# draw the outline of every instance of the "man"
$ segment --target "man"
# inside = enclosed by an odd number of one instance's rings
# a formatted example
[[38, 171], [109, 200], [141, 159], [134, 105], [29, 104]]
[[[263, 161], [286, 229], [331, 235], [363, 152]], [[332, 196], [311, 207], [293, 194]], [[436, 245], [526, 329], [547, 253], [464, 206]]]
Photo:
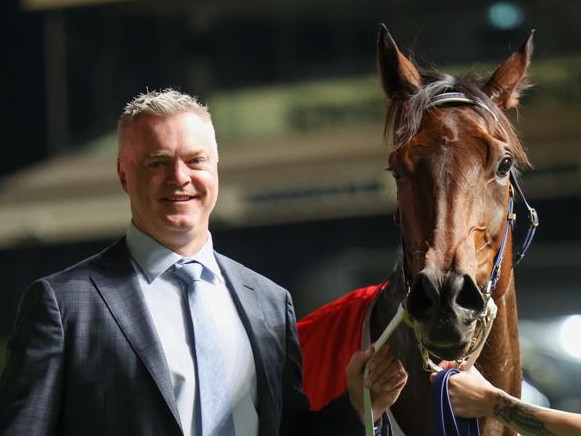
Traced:
[[[36, 281], [24, 294], [9, 343], [7, 363], [0, 384], [0, 435], [115, 435], [270, 436], [278, 434], [363, 435], [361, 394], [364, 381], [372, 392], [374, 419], [378, 419], [397, 398], [407, 379], [401, 363], [382, 350], [374, 355], [371, 349], [355, 353], [346, 373], [349, 391], [317, 412], [309, 412], [309, 403], [302, 391], [302, 371], [293, 304], [288, 292], [259, 274], [214, 251], [208, 221], [218, 196], [218, 151], [210, 113], [192, 97], [170, 89], [139, 95], [125, 107], [118, 124], [119, 148], [117, 170], [121, 186], [129, 196], [132, 218], [125, 237], [100, 253], [65, 270]], [[203, 337], [207, 314], [215, 325], [213, 338]], [[198, 276], [190, 279], [180, 273], [198, 265]], [[213, 376], [204, 376], [206, 370], [216, 370], [219, 359], [225, 366]], [[199, 297], [208, 306], [198, 314]], [[369, 377], [363, 381], [363, 369], [369, 363]], [[206, 365], [209, 354], [214, 361]]]

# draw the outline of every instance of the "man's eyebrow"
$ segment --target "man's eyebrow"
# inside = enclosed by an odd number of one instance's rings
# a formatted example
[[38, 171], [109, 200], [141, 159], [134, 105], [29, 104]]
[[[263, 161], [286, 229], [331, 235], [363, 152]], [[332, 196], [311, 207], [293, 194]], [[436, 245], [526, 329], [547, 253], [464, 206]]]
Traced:
[[152, 152], [147, 154], [146, 157], [149, 158], [168, 157], [169, 155], [170, 154], [165, 151], [159, 151], [155, 152]]

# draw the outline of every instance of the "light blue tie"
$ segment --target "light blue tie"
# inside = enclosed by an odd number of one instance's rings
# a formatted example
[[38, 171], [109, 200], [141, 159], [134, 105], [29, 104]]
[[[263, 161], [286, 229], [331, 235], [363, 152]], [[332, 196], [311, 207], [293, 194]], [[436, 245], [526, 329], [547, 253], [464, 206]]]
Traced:
[[[235, 436], [231, 401], [227, 384], [224, 359], [217, 344], [220, 338], [217, 336], [210, 310], [208, 310], [208, 301], [204, 297], [204, 290], [198, 284], [202, 279], [202, 274], [212, 274], [208, 269], [204, 270], [203, 265], [197, 262], [177, 262], [175, 266], [174, 272], [186, 285], [188, 302], [193, 325], [193, 338], [197, 371], [198, 401], [195, 408], [198, 436]], [[215, 290], [209, 288], [210, 292]]]

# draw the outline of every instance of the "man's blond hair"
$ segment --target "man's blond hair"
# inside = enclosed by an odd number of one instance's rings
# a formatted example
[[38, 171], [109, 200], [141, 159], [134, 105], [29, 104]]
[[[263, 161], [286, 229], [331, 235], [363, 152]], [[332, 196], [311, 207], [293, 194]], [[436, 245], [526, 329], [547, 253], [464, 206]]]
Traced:
[[[185, 112], [194, 112], [204, 120], [207, 121], [215, 138], [215, 134], [210, 112], [207, 106], [201, 103], [197, 97], [187, 94], [181, 92], [171, 88], [167, 88], [162, 90], [154, 90], [141, 93], [126, 104], [119, 118], [117, 128], [119, 143], [119, 153], [121, 153], [121, 140], [125, 129], [139, 119], [142, 115], [167, 116]], [[217, 144], [215, 147], [216, 158], [218, 155]]]

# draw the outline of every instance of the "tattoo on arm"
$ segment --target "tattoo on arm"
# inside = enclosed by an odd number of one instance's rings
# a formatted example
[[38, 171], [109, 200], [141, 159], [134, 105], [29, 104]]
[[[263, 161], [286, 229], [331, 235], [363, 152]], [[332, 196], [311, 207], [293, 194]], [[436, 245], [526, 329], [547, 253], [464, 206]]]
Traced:
[[554, 436], [555, 434], [547, 429], [542, 421], [535, 416], [535, 412], [539, 410], [535, 407], [530, 405], [526, 405], [522, 403], [516, 403], [503, 394], [499, 394], [495, 403], [493, 411], [495, 417], [518, 431], [523, 431], [529, 434], [544, 436]]

